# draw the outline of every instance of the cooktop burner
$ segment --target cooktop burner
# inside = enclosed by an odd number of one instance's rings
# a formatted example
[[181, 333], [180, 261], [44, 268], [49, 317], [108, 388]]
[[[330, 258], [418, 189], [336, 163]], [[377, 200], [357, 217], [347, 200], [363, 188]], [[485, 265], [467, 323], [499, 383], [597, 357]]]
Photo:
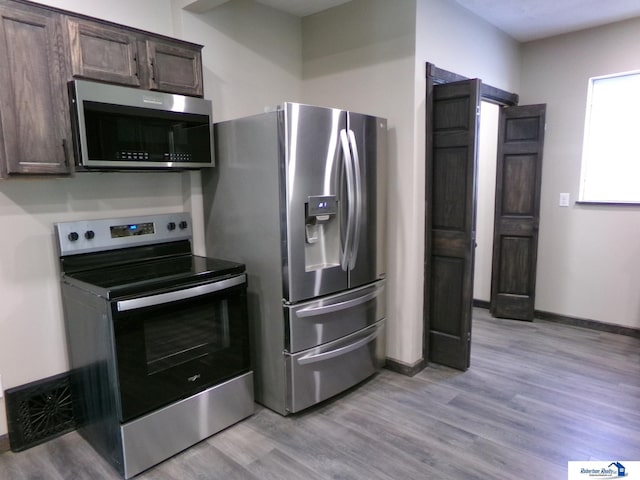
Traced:
[[245, 265], [229, 261], [192, 255], [181, 256], [147, 261], [129, 263], [76, 272], [64, 275], [65, 281], [93, 292], [107, 299], [111, 299], [172, 288], [178, 288], [191, 283], [205, 283], [214, 279], [244, 273]]

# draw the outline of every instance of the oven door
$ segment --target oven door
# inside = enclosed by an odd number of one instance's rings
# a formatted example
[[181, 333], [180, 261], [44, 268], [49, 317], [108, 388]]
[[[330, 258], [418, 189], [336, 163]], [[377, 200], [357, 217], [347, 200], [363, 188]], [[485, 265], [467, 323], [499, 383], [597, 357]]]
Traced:
[[250, 370], [249, 341], [246, 295], [246, 274], [178, 290], [112, 302], [112, 310], [121, 407], [121, 421], [125, 422], [184, 398]]

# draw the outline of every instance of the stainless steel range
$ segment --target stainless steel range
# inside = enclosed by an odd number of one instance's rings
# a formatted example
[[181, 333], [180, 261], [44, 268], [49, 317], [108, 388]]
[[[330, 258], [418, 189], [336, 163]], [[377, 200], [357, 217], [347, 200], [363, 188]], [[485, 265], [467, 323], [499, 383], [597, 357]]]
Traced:
[[62, 273], [61, 285], [74, 401], [80, 434], [127, 479], [253, 413], [253, 375], [250, 364], [245, 268], [243, 264], [193, 255], [191, 248], [191, 219], [187, 213], [170, 214], [59, 223], [55, 225]]

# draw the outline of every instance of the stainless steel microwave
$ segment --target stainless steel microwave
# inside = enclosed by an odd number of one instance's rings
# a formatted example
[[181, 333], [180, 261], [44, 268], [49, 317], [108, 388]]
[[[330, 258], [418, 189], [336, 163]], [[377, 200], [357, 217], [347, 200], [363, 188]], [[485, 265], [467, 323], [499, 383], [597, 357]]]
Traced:
[[139, 170], [162, 169], [194, 169], [214, 166], [212, 114], [212, 104], [210, 100], [186, 96], [111, 85], [82, 80], [73, 80], [69, 85], [76, 165], [78, 170]]

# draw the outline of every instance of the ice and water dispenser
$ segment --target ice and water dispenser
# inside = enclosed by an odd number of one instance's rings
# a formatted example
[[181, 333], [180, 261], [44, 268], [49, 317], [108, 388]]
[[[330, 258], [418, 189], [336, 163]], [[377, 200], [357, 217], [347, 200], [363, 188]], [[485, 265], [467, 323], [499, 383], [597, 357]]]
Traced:
[[305, 205], [305, 271], [312, 271], [340, 265], [340, 224], [338, 212], [338, 201], [336, 195], [326, 196], [309, 196], [308, 201]]

